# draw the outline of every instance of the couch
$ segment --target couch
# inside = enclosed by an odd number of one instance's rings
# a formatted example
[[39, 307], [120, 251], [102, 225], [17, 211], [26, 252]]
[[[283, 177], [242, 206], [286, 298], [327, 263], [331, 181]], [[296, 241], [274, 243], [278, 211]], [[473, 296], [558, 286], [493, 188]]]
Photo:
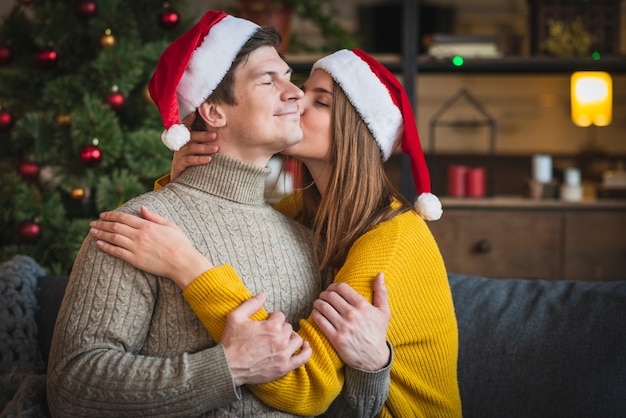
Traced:
[[[449, 278], [459, 326], [459, 348], [458, 377], [465, 418], [535, 418], [552, 417], [619, 418], [626, 417], [626, 324], [626, 281], [606, 282], [585, 282], [487, 278], [450, 273]], [[54, 322], [68, 277], [49, 277], [31, 258], [20, 256], [2, 264], [0, 270], [0, 306], [16, 306], [16, 299], [25, 300], [26, 309], [9, 308], [0, 310], [0, 332], [9, 333], [0, 337], [19, 341], [0, 344], [0, 373], [13, 384], [0, 386], [0, 417], [19, 416], [16, 411], [27, 411], [23, 416], [46, 416], [44, 373]], [[20, 329], [10, 322], [15, 313], [28, 317]], [[18, 372], [5, 370], [12, 362], [21, 368]], [[25, 355], [10, 354], [11, 350]]]

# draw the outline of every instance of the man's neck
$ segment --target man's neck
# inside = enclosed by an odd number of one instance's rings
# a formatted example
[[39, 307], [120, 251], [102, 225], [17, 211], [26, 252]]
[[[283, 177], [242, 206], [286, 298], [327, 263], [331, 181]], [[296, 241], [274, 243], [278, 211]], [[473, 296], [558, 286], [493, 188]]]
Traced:
[[270, 159], [276, 152], [272, 152], [265, 150], [260, 150], [252, 148], [247, 148], [240, 146], [235, 147], [222, 143], [218, 143], [219, 149], [219, 153], [232, 159], [240, 161], [244, 163], [262, 168], [266, 167]]
[[247, 204], [264, 204], [265, 180], [270, 168], [252, 165], [217, 153], [210, 162], [205, 165], [188, 167], [175, 182], [180, 183], [213, 195], [232, 201]]

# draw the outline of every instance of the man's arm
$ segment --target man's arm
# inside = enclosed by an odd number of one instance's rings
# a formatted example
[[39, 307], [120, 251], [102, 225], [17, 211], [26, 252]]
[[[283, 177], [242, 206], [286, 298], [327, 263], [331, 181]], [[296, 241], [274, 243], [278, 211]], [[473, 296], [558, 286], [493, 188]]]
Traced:
[[[223, 344], [213, 345], [201, 324], [197, 320], [173, 283], [143, 273], [97, 249], [92, 238], [87, 238], [76, 260], [54, 333], [48, 372], [48, 399], [51, 411], [56, 416], [89, 416], [95, 413], [102, 416], [138, 416], [153, 415], [196, 416], [240, 399], [238, 384], [264, 381], [282, 375], [287, 371], [286, 362], [277, 362], [275, 357], [282, 356], [293, 363], [292, 352], [302, 344], [294, 339], [280, 350], [267, 347], [276, 341], [276, 326], [283, 327], [280, 323], [254, 322], [255, 328], [242, 331], [238, 324], [228, 323], [225, 329], [235, 330], [236, 337], [229, 340], [241, 351], [229, 359]], [[169, 303], [167, 310], [158, 310], [159, 303]], [[258, 350], [242, 350], [246, 343]], [[293, 332], [290, 328], [284, 331], [289, 338]], [[239, 373], [231, 373], [231, 367], [238, 368]]]

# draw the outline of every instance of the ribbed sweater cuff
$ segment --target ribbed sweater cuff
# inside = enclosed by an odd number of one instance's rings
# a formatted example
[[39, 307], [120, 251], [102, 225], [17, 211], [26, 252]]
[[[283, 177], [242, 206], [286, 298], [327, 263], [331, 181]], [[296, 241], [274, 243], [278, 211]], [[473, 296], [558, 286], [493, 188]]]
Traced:
[[390, 373], [393, 362], [394, 352], [391, 344], [388, 341], [387, 344], [390, 349], [390, 361], [384, 368], [374, 371], [368, 371], [346, 365], [344, 369], [345, 376], [344, 385], [344, 396], [351, 397], [360, 397], [364, 394], [379, 394], [384, 392], [388, 392], [390, 383]]

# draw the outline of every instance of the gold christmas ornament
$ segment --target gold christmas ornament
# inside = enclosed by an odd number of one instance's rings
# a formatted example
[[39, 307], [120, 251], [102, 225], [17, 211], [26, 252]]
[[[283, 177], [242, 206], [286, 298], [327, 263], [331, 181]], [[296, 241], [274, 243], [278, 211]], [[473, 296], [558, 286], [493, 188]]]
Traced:
[[143, 90], [143, 95], [145, 102], [151, 105], [155, 105], [155, 104], [150, 95], [149, 88], [148, 84], [146, 84]]
[[100, 44], [102, 48], [109, 49], [115, 47], [116, 41], [115, 37], [113, 36], [111, 31], [110, 29], [106, 29], [104, 34], [100, 39]]
[[70, 197], [74, 200], [82, 200], [85, 195], [85, 191], [83, 188], [77, 187], [75, 188], [73, 188], [70, 193]]

